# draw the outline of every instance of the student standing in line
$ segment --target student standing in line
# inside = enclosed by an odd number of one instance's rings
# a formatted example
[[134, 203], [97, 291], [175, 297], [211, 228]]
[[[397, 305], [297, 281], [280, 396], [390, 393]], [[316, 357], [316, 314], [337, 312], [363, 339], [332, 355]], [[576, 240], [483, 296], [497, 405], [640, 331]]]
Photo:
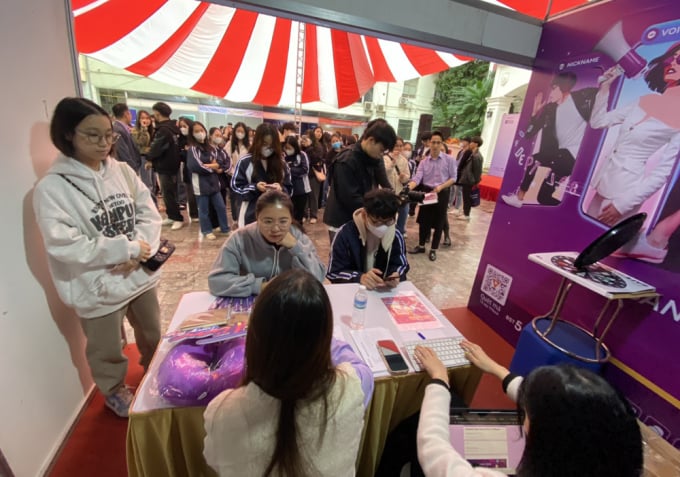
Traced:
[[82, 98], [64, 98], [56, 106], [50, 126], [50, 137], [61, 154], [35, 188], [33, 199], [34, 210], [47, 251], [50, 272], [60, 298], [66, 305], [75, 309], [87, 340], [86, 356], [96, 386], [105, 397], [105, 405], [120, 417], [127, 417], [133, 394], [125, 385], [128, 361], [121, 348], [121, 324], [126, 316], [133, 329], [137, 346], [141, 355], [140, 364], [147, 369], [160, 338], [160, 308], [155, 288], [161, 275], [140, 266], [159, 249], [161, 218], [151, 198], [150, 191], [127, 164], [114, 160], [110, 154], [118, 136], [114, 133], [109, 115], [97, 104]]

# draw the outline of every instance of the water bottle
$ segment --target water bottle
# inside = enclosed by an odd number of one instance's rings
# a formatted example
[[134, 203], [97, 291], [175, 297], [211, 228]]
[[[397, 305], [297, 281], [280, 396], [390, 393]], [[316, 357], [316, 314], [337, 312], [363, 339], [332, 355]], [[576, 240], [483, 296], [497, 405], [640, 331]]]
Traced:
[[352, 314], [351, 321], [351, 327], [357, 329], [363, 328], [365, 320], [365, 314], [367, 305], [368, 297], [366, 288], [364, 285], [360, 285], [354, 297]]

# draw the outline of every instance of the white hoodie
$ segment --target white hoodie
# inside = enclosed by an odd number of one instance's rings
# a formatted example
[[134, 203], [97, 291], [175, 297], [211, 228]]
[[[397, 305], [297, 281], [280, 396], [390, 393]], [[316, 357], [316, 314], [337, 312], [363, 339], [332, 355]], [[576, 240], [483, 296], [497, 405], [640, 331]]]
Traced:
[[[155, 285], [161, 275], [139, 267], [126, 275], [114, 270], [115, 266], [138, 256], [140, 249], [137, 239], [149, 242], [153, 256], [159, 247], [161, 218], [153, 203], [148, 189], [127, 165], [108, 157], [97, 172], [72, 158], [60, 156], [36, 187], [33, 196], [34, 211], [45, 243], [51, 274], [60, 298], [83, 318], [92, 318], [108, 314], [122, 307], [134, 298]], [[77, 189], [58, 174], [63, 174], [84, 192]]]

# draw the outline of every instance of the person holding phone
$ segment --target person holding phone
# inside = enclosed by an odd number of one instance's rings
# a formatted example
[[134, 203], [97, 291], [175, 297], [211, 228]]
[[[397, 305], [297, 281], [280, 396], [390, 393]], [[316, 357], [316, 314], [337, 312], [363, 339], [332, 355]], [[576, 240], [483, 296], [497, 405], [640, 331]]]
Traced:
[[[510, 398], [517, 402], [526, 444], [517, 472], [518, 476], [549, 476], [636, 477], [642, 474], [643, 457], [641, 432], [629, 403], [603, 378], [586, 369], [567, 365], [538, 367], [525, 378], [511, 374], [508, 370], [491, 359], [480, 346], [465, 340], [461, 345], [471, 363], [502, 381], [504, 389]], [[451, 396], [446, 368], [430, 348], [418, 346], [415, 352], [416, 359], [432, 378], [432, 382], [426, 387], [417, 432], [418, 459], [426, 476], [467, 477], [500, 477], [506, 475], [492, 469], [474, 468], [451, 444], [449, 429], [449, 407]]]
[[362, 434], [365, 413], [373, 392], [374, 383], [372, 371], [352, 350], [349, 345], [333, 338], [333, 313], [330, 301], [323, 284], [314, 276], [302, 269], [286, 271], [271, 281], [256, 301], [250, 317], [245, 349], [246, 367], [241, 387], [224, 391], [210, 402], [204, 414], [206, 435], [204, 443], [204, 455], [207, 463], [221, 476], [245, 475], [256, 476], [330, 476], [353, 475]]
[[402, 201], [389, 189], [374, 189], [364, 195], [364, 206], [354, 212], [353, 219], [342, 226], [338, 231], [333, 241], [328, 269], [326, 276], [332, 283], [341, 283], [358, 282], [370, 290], [396, 287], [400, 281], [405, 281], [409, 266], [405, 251], [405, 243], [402, 235], [396, 227], [396, 216]]

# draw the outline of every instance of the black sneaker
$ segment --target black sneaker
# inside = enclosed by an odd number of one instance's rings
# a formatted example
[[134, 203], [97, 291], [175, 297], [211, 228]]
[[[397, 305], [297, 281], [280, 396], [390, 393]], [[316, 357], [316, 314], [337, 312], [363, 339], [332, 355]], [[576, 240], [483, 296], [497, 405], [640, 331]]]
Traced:
[[417, 246], [407, 252], [411, 253], [409, 254], [414, 254], [425, 253], [426, 250], [424, 246]]
[[443, 242], [443, 246], [448, 247], [450, 247], [452, 243], [450, 237], [446, 236], [448, 237], [445, 237]]
[[435, 250], [431, 250], [429, 253], [429, 260], [432, 261], [436, 261], [436, 252]]

